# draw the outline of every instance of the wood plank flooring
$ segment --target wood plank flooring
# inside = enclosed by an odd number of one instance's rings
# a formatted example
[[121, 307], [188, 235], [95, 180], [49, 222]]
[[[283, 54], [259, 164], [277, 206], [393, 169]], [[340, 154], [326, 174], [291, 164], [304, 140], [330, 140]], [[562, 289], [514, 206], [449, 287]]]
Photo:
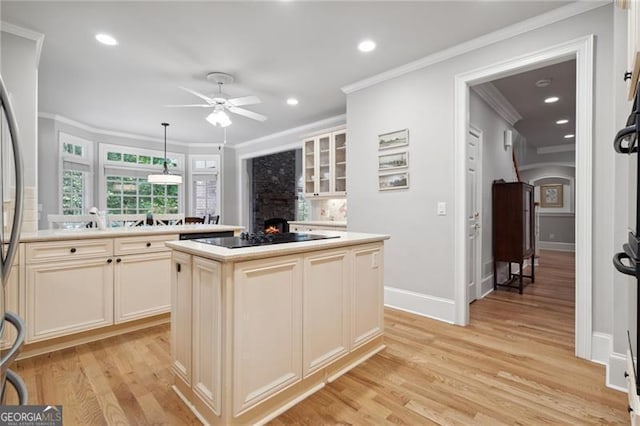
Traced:
[[[385, 310], [385, 350], [272, 421], [272, 425], [395, 424], [418, 425], [429, 424], [528, 425], [551, 424], [628, 424], [625, 394], [606, 388], [604, 367], [575, 358], [573, 354], [574, 325], [573, 256], [567, 253], [543, 252], [535, 283], [526, 287], [523, 295], [502, 289], [471, 305], [471, 324], [467, 327], [455, 326], [390, 309]], [[32, 404], [62, 404], [65, 425], [186, 425], [199, 423], [170, 389], [171, 382], [168, 325], [153, 328], [21, 361], [16, 368], [28, 385]]]

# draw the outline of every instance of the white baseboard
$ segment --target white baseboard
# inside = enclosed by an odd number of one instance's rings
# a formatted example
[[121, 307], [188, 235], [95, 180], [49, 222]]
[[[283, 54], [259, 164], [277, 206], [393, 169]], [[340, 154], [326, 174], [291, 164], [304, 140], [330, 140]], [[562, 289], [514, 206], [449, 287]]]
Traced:
[[610, 354], [606, 371], [606, 385], [607, 387], [627, 393], [627, 384], [624, 375], [626, 371], [627, 364], [626, 359], [626, 355], [613, 352]]
[[537, 246], [541, 249], [548, 250], [562, 251], [569, 252], [575, 252], [575, 243], [563, 243], [559, 242], [539, 241]]
[[483, 278], [481, 282], [481, 294], [482, 294], [480, 298], [483, 298], [493, 291], [493, 274], [491, 274], [486, 277]]
[[423, 316], [453, 324], [455, 321], [455, 304], [454, 300], [436, 297], [401, 289], [385, 286], [384, 291], [384, 304], [389, 307], [401, 310]]

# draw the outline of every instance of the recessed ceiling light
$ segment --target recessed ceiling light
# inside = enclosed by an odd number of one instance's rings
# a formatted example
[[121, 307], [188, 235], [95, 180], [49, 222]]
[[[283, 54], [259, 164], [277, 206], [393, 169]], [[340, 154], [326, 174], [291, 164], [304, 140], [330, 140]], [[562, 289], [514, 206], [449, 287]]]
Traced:
[[567, 119], [561, 119], [556, 121], [556, 124], [566, 124], [570, 121]]
[[369, 52], [373, 51], [376, 47], [376, 43], [374, 41], [370, 40], [365, 40], [361, 42], [360, 42], [358, 46], [358, 49], [363, 52]]
[[535, 85], [538, 87], [546, 87], [550, 85], [551, 83], [551, 79], [549, 78], [545, 79], [543, 79], [536, 81]]
[[293, 106], [298, 105], [299, 101], [295, 98], [288, 98], [286, 101], [287, 104]]
[[558, 101], [559, 99], [559, 97], [555, 96], [551, 96], [553, 97], [549, 97], [544, 100], [545, 103], [554, 103]]
[[565, 137], [563, 138], [568, 139], [572, 138], [576, 135], [572, 134], [568, 134], [563, 136]]
[[95, 36], [96, 40], [103, 44], [110, 46], [114, 46], [118, 44], [117, 40], [113, 37], [107, 34], [101, 33]]

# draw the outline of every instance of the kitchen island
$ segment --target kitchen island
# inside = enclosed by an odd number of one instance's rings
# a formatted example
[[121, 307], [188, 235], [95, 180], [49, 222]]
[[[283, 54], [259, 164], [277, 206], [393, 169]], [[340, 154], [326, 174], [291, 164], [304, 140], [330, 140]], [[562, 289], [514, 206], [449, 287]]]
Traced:
[[203, 422], [211, 424], [261, 424], [270, 420], [383, 349], [383, 242], [390, 237], [383, 235], [325, 231], [316, 233], [338, 238], [233, 249], [215, 246], [196, 241], [174, 241], [165, 243], [173, 250], [171, 337], [172, 367], [175, 376], [174, 389]]

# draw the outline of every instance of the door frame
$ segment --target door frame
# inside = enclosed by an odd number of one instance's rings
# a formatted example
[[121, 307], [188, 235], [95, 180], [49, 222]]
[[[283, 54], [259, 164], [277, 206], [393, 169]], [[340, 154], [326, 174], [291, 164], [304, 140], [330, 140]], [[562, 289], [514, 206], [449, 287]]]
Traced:
[[467, 134], [472, 133], [478, 138], [478, 142], [476, 160], [476, 193], [474, 194], [476, 203], [476, 208], [480, 215], [480, 228], [475, 238], [475, 262], [474, 277], [476, 288], [475, 300], [482, 298], [482, 273], [483, 269], [482, 258], [482, 235], [484, 231], [482, 225], [483, 213], [482, 215], [483, 207], [482, 203], [483, 199], [483, 188], [482, 173], [483, 169], [482, 165], [483, 157], [483, 130], [469, 122], [469, 128]]
[[[463, 259], [466, 254], [466, 139], [469, 125], [469, 86], [563, 61], [572, 58], [576, 59], [576, 210], [575, 331], [575, 356], [582, 358], [591, 359], [592, 317], [592, 185], [593, 175], [592, 162], [594, 35], [591, 34], [550, 47], [457, 75], [454, 80], [454, 192], [455, 196], [454, 213], [454, 259]], [[469, 307], [466, 292], [466, 268], [456, 268], [454, 272], [455, 302], [455, 323], [461, 325], [469, 324]]]

